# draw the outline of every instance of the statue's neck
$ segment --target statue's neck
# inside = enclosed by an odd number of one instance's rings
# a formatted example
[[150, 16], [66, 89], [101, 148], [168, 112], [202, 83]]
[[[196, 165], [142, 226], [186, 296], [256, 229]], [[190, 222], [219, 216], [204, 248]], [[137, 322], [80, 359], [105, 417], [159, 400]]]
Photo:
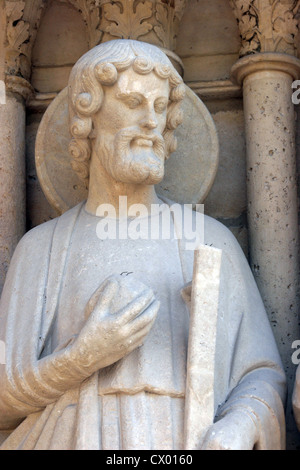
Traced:
[[108, 204], [113, 206], [117, 217], [124, 216], [123, 210], [125, 205], [120, 206], [120, 200], [124, 203], [125, 201], [128, 208], [134, 204], [143, 204], [149, 212], [150, 215], [152, 205], [160, 202], [157, 196], [153, 185], [134, 184], [128, 183], [122, 183], [115, 181], [98, 162], [96, 172], [93, 166], [93, 158], [91, 162], [90, 173], [89, 188], [87, 202], [85, 207], [87, 212], [94, 215], [100, 214], [97, 211], [99, 207], [104, 204]]

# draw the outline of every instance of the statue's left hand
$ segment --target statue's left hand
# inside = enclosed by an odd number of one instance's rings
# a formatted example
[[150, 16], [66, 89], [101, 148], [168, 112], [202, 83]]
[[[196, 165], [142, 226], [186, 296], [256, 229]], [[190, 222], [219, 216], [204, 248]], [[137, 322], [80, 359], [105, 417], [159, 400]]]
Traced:
[[230, 412], [217, 422], [211, 426], [206, 435], [203, 443], [200, 450], [253, 450], [254, 447], [258, 439], [258, 432], [257, 425], [247, 412], [237, 409]]

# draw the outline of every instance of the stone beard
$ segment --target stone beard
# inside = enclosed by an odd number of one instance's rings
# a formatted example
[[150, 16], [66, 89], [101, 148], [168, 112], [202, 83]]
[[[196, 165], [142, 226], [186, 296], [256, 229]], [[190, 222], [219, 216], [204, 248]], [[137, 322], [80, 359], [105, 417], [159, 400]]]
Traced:
[[150, 184], [157, 184], [163, 179], [164, 173], [164, 165], [166, 157], [166, 148], [163, 136], [154, 131], [151, 134], [141, 133], [140, 128], [136, 127], [120, 130], [115, 137], [105, 134], [97, 136], [94, 149], [106, 171], [118, 182], [124, 182]]

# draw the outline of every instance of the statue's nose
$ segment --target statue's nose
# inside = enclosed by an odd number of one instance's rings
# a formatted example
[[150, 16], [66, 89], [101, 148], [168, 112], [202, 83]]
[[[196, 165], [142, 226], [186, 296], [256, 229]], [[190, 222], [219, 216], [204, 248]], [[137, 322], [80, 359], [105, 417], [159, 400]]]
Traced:
[[140, 124], [142, 128], [145, 128], [151, 130], [157, 128], [158, 123], [154, 112], [153, 111], [149, 111]]

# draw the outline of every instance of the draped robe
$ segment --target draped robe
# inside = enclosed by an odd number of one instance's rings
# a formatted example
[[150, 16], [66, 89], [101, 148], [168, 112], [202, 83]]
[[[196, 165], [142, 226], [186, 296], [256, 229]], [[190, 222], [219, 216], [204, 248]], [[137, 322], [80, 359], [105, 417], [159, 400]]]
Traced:
[[[183, 445], [183, 431], [187, 350], [188, 344], [188, 310], [181, 297], [180, 290], [184, 284], [192, 279], [193, 265], [193, 252], [184, 250], [177, 240], [100, 240], [96, 235], [97, 218], [86, 213], [82, 203], [60, 217], [39, 226], [27, 233], [20, 242], [12, 259], [0, 304], [0, 338], [6, 344], [6, 365], [0, 365], [0, 428], [11, 432], [0, 448], [10, 449], [180, 449]], [[205, 217], [205, 244], [221, 249], [222, 255], [215, 363], [215, 379], [214, 394], [216, 419], [233, 409], [241, 409], [257, 422], [259, 431], [258, 449], [283, 449], [285, 444], [284, 415], [285, 377], [272, 332], [258, 290], [244, 254], [230, 231], [211, 217]], [[37, 365], [39, 360], [62, 348], [78, 334], [85, 321], [84, 308], [91, 295], [108, 276], [116, 273], [120, 275], [133, 275], [153, 289], [161, 304], [155, 324], [141, 347], [111, 366], [96, 372], [79, 386], [64, 390], [55, 387], [52, 382], [39, 376]]]

